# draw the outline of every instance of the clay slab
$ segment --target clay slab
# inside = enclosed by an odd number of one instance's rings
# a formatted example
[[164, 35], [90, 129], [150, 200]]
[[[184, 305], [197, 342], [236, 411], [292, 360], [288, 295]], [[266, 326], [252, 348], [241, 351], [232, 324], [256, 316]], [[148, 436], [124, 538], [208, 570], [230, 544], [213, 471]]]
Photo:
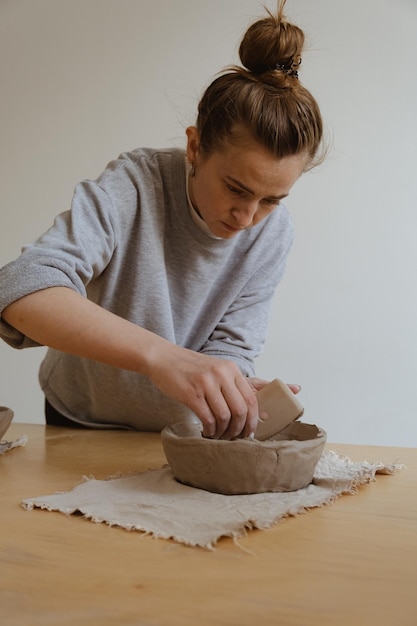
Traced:
[[[303, 415], [304, 409], [294, 393], [288, 387], [285, 383], [278, 379], [274, 380], [257, 392], [257, 397], [260, 416], [257, 428], [255, 432], [255, 439], [262, 441], [268, 439], [281, 431], [292, 422], [293, 422]], [[262, 419], [261, 415], [264, 411], [269, 414], [269, 418], [264, 420]]]

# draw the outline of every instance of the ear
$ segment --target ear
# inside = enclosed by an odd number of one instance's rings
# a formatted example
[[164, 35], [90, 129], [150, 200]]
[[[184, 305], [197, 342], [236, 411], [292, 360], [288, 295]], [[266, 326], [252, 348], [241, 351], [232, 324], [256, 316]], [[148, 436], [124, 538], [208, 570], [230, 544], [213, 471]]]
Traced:
[[198, 130], [195, 126], [191, 126], [186, 129], [187, 141], [187, 145], [186, 150], [187, 158], [190, 163], [195, 165], [196, 161], [198, 158], [199, 154], [200, 134]]

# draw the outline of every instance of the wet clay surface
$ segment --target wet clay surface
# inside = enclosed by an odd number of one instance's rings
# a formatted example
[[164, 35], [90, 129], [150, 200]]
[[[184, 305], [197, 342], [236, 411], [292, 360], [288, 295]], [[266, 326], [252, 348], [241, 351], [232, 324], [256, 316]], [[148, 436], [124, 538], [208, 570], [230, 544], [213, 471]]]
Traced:
[[293, 491], [307, 486], [312, 480], [316, 465], [322, 454], [326, 440], [326, 433], [315, 425], [293, 422], [274, 437], [265, 441], [237, 439], [231, 441], [207, 439], [202, 436], [201, 425], [180, 423], [166, 427], [161, 434], [165, 454], [175, 476], [178, 481], [190, 486], [225, 495]]

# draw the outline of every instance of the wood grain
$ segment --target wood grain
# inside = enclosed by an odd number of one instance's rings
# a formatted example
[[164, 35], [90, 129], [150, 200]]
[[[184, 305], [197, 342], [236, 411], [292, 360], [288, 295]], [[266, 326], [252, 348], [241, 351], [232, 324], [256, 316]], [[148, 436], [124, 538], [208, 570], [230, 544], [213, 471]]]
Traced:
[[378, 476], [375, 482], [360, 488], [356, 495], [342, 497], [332, 504], [283, 521], [270, 530], [250, 532], [236, 544], [230, 539], [221, 540], [213, 552], [193, 548], [85, 520], [80, 517], [38, 510], [26, 511], [19, 504], [24, 499], [70, 489], [85, 476], [104, 478], [120, 473], [159, 468], [166, 462], [158, 434], [117, 431], [74, 430], [33, 425], [13, 424], [7, 433], [7, 439], [26, 434], [29, 440], [25, 447], [13, 450], [0, 457], [1, 492], [0, 541], [0, 622], [8, 626], [161, 625], [250, 626], [260, 624], [288, 626], [417, 626], [417, 449], [372, 447], [328, 444], [329, 448], [348, 455], [351, 459], [403, 463], [408, 467], [392, 476]]

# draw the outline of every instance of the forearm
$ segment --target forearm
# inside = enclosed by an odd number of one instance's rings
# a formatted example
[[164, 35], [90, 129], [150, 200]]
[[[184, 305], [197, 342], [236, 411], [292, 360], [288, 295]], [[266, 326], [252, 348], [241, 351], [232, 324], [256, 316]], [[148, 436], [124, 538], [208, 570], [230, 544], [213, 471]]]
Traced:
[[151, 361], [158, 358], [158, 351], [162, 351], [171, 344], [162, 338], [140, 327], [111, 313], [68, 288], [58, 287], [40, 291], [24, 297], [10, 305], [3, 311], [2, 316], [6, 322], [27, 336], [41, 344], [55, 349], [102, 362], [112, 366], [133, 371], [147, 375]]
[[147, 376], [162, 392], [187, 406], [199, 417], [203, 424], [203, 431], [206, 436], [232, 438], [238, 436], [249, 436], [254, 432], [258, 419], [258, 410], [255, 392], [235, 363], [205, 355], [177, 346], [157, 335], [109, 312], [68, 288], [55, 287], [43, 290], [24, 297], [10, 305], [4, 310], [2, 316], [6, 322], [38, 343], [65, 352], [102, 362], [115, 367], [130, 370]]

